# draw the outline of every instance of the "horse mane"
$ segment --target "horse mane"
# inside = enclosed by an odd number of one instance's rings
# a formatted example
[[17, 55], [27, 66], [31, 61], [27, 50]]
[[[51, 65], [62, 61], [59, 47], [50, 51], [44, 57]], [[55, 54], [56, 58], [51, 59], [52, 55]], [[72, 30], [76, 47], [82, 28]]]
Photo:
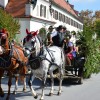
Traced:
[[23, 50], [23, 48], [19, 45], [15, 43], [14, 42], [14, 47], [19, 48], [17, 49]]

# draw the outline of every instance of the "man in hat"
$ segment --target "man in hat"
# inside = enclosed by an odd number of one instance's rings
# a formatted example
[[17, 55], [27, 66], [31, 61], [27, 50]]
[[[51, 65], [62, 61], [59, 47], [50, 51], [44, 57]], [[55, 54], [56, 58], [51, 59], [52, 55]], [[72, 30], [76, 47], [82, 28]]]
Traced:
[[54, 26], [50, 26], [48, 29], [48, 31], [46, 41], [46, 45], [50, 45], [52, 43], [51, 38], [51, 33], [52, 33], [54, 28], [52, 27]]
[[54, 45], [60, 47], [64, 46], [63, 45], [64, 39], [63, 31], [63, 27], [64, 26], [60, 25], [56, 28], [56, 31], [52, 32], [51, 37], [53, 44]]

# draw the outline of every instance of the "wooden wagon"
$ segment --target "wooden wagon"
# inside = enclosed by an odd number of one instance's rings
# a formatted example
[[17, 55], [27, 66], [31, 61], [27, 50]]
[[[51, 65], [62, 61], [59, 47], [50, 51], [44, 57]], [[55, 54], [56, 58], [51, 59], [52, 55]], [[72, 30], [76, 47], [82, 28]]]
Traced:
[[[64, 77], [63, 75], [64, 80], [67, 79], [71, 81], [74, 80], [79, 84], [82, 84], [83, 82], [83, 74], [84, 68], [85, 58], [79, 54], [77, 54], [77, 57], [73, 58], [72, 63], [71, 61], [71, 66], [69, 66], [65, 65], [64, 72]], [[55, 71], [54, 72], [54, 78], [58, 78], [59, 80], [59, 74], [57, 70]], [[49, 74], [48, 77], [49, 78], [50, 78]]]

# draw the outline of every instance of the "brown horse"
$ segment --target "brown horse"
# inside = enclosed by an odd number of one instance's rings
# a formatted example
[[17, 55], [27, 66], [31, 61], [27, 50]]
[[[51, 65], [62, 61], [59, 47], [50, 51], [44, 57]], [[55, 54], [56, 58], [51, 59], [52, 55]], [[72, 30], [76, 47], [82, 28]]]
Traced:
[[[22, 74], [24, 75], [20, 78], [23, 80], [25, 79], [25, 75], [27, 71], [27, 66], [26, 68], [27, 60], [27, 59], [24, 55], [23, 49], [20, 45], [19, 47], [15, 42], [9, 42], [9, 36], [8, 32], [3, 29], [4, 30], [0, 31], [0, 96], [3, 97], [4, 95], [4, 93], [1, 87], [1, 79], [5, 71], [9, 74], [7, 74], [8, 76], [8, 93], [6, 99], [7, 100], [9, 100], [10, 96], [10, 89], [12, 84], [12, 80], [13, 76], [15, 76], [16, 82], [14, 93], [16, 92], [17, 86], [18, 77], [15, 75], [15, 73]], [[24, 88], [25, 90], [25, 87]]]

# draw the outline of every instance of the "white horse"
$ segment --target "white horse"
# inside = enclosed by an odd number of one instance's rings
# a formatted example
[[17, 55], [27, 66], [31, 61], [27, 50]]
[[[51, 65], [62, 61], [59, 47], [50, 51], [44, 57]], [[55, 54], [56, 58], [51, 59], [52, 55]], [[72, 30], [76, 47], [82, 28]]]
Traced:
[[44, 87], [46, 82], [47, 76], [47, 72], [49, 72], [51, 79], [51, 89], [49, 94], [50, 96], [53, 95], [54, 90], [53, 85], [54, 87], [53, 71], [58, 68], [59, 70], [59, 82], [60, 80], [59, 86], [58, 95], [60, 95], [62, 91], [62, 83], [64, 71], [65, 63], [65, 58], [63, 50], [59, 47], [56, 46], [46, 47], [43, 45], [41, 45], [39, 37], [37, 36], [37, 32], [29, 33], [28, 31], [28, 34], [25, 39], [26, 39], [26, 42], [24, 43], [25, 53], [29, 58], [29, 64], [31, 68], [31, 72], [30, 77], [28, 84], [32, 93], [33, 97], [34, 95], [35, 100], [38, 96], [37, 94], [32, 87], [32, 82], [35, 77], [37, 77], [41, 78], [43, 82], [42, 93], [40, 99], [41, 100], [45, 99], [44, 98]]

